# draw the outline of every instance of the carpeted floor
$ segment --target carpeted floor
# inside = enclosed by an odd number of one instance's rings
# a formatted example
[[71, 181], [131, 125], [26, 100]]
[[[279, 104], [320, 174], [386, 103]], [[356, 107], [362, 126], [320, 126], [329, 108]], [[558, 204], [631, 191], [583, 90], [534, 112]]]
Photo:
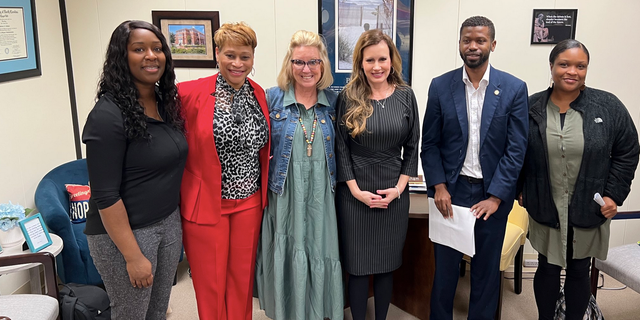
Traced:
[[[502, 320], [537, 320], [537, 314], [532, 285], [533, 272], [525, 268], [522, 294], [518, 295], [513, 292], [513, 280], [505, 281]], [[627, 288], [620, 290], [606, 290], [601, 288], [598, 292], [597, 301], [607, 320], [633, 320], [640, 319], [640, 294]], [[179, 265], [178, 274], [178, 283], [173, 288], [170, 304], [172, 311], [167, 317], [168, 320], [188, 320], [197, 319], [197, 311], [192, 282], [187, 273], [188, 263], [184, 261]], [[454, 307], [454, 319], [466, 319], [469, 294], [469, 275], [459, 280]], [[392, 305], [389, 311], [387, 320], [413, 320], [417, 319]], [[268, 320], [264, 313], [259, 307], [258, 301], [254, 298], [254, 305], [253, 320]], [[606, 275], [604, 275], [604, 288], [618, 288], [623, 286], [618, 282]], [[373, 297], [369, 301], [369, 313], [373, 313]], [[345, 309], [345, 320], [351, 320], [349, 309]], [[506, 273], [505, 277], [512, 277], [512, 273]], [[373, 317], [368, 317], [367, 320], [373, 320]], [[603, 285], [601, 280], [599, 285]]]

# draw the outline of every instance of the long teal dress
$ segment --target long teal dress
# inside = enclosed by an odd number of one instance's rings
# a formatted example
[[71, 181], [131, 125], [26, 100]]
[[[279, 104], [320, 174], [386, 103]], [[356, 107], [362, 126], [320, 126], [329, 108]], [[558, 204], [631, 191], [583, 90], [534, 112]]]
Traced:
[[[294, 135], [292, 152], [282, 197], [271, 191], [268, 192], [268, 205], [264, 213], [261, 235], [256, 264], [256, 281], [261, 308], [265, 310], [266, 316], [278, 320], [322, 320], [326, 318], [337, 320], [343, 319], [344, 299], [334, 198], [329, 177], [322, 137], [321, 125], [317, 125], [311, 158], [307, 156], [304, 132], [298, 122]], [[311, 134], [315, 107], [308, 110], [299, 104], [300, 114], [308, 134]]]

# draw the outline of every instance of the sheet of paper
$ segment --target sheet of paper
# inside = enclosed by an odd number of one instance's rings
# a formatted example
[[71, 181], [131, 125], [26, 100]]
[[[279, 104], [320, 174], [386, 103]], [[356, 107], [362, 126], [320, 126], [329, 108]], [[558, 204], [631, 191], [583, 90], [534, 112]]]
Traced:
[[470, 211], [470, 208], [452, 205], [453, 213], [453, 218], [445, 219], [435, 205], [434, 199], [429, 197], [429, 236], [432, 242], [447, 246], [471, 257], [475, 256], [475, 246], [474, 229], [476, 218]]

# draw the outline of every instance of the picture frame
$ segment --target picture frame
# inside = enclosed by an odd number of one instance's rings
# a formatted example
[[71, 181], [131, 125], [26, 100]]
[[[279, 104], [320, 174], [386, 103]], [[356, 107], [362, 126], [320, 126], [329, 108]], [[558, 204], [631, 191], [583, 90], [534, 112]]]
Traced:
[[42, 75], [41, 69], [37, 31], [35, 0], [4, 0], [0, 6], [0, 23], [3, 40], [0, 44], [0, 82], [10, 81]]
[[152, 11], [152, 21], [162, 32], [171, 48], [174, 67], [195, 68], [216, 68], [217, 62], [215, 56], [215, 44], [213, 38], [214, 32], [220, 28], [219, 11]]
[[353, 49], [360, 34], [367, 30], [377, 28], [390, 35], [399, 51], [402, 61], [402, 72], [404, 80], [411, 86], [413, 41], [414, 0], [319, 0], [319, 34], [323, 36], [326, 42], [334, 83], [330, 88], [336, 91], [340, 91], [349, 82], [351, 74]]
[[536, 45], [541, 44], [556, 44], [565, 39], [575, 39], [577, 16], [577, 9], [533, 9], [533, 13], [531, 35], [531, 40], [530, 44]]
[[31, 252], [34, 253], [39, 251], [49, 246], [53, 243], [51, 237], [42, 217], [40, 213], [37, 213], [19, 221], [20, 227]]

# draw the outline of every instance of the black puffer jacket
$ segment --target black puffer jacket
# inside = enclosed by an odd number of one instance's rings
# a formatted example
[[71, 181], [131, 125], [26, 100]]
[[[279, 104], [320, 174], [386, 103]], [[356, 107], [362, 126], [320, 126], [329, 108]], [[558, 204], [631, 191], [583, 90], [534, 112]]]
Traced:
[[[582, 161], [569, 207], [569, 225], [581, 228], [595, 228], [607, 221], [600, 211], [600, 207], [593, 199], [595, 192], [612, 198], [619, 207], [629, 194], [631, 183], [638, 163], [640, 148], [636, 128], [627, 109], [617, 97], [605, 91], [589, 88], [585, 88], [576, 100], [571, 103], [571, 107], [582, 115], [583, 123], [584, 147]], [[524, 205], [533, 219], [539, 223], [555, 228], [559, 228], [559, 217], [551, 192], [548, 164], [548, 153], [546, 137], [546, 107], [552, 88], [529, 96], [529, 140], [524, 165], [521, 173], [518, 192], [522, 192]]]

